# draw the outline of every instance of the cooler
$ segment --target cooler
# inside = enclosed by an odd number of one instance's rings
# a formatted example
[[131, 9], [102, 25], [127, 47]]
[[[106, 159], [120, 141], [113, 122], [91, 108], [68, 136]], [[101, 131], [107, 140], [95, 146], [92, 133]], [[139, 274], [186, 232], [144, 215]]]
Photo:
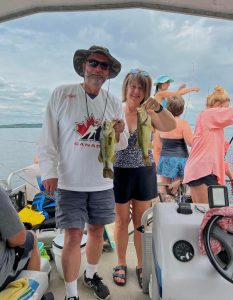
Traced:
[[38, 229], [36, 230], [36, 234], [38, 242], [43, 242], [44, 246], [44, 248], [49, 252], [52, 247], [52, 243], [56, 236], [60, 234], [61, 234], [62, 230], [61, 229], [53, 228], [45, 228], [43, 229]]
[[[61, 233], [56, 236], [52, 243], [52, 249], [57, 270], [61, 278], [63, 278], [63, 272], [61, 262], [61, 256], [64, 243], [64, 233]], [[81, 262], [79, 275], [78, 279], [83, 274], [85, 265], [86, 257], [86, 249], [87, 235], [85, 234], [84, 233], [82, 238], [81, 245]]]

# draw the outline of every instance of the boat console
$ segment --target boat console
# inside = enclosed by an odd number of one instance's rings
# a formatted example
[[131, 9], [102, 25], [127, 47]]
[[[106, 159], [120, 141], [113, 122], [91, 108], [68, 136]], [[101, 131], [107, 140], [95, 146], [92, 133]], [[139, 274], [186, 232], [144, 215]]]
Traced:
[[[205, 204], [192, 204], [186, 203], [180, 206], [176, 203], [157, 203], [153, 209], [152, 248], [152, 273], [150, 283], [150, 296], [152, 300], [209, 300], [227, 300], [232, 298], [233, 290], [233, 235], [223, 230], [217, 223], [221, 216], [213, 216], [206, 226], [204, 232], [204, 244], [207, 255], [201, 255], [198, 244], [199, 230], [205, 211], [209, 209], [209, 205]], [[211, 247], [211, 238], [217, 239], [225, 250], [222, 257], [214, 254]], [[224, 201], [216, 201], [216, 197], [212, 201], [213, 206], [221, 207], [225, 205]], [[212, 196], [219, 195], [219, 191], [212, 191]]]

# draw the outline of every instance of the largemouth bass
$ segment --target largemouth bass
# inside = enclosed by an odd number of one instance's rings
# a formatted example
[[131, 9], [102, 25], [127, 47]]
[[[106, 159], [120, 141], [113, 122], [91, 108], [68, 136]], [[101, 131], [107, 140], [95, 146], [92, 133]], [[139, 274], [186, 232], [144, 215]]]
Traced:
[[152, 148], [153, 147], [151, 141], [152, 130], [153, 128], [151, 122], [151, 118], [144, 107], [143, 106], [138, 108], [137, 109], [137, 143], [140, 148], [141, 148], [143, 157], [144, 165], [147, 166], [151, 166], [152, 164], [151, 160], [149, 156], [148, 150]]
[[115, 146], [116, 142], [115, 131], [113, 127], [115, 123], [115, 121], [104, 121], [101, 131], [100, 136], [100, 151], [99, 155], [98, 160], [103, 163], [104, 168], [103, 169], [103, 177], [105, 178], [109, 178], [113, 179], [113, 175], [112, 164], [114, 162], [115, 156]]

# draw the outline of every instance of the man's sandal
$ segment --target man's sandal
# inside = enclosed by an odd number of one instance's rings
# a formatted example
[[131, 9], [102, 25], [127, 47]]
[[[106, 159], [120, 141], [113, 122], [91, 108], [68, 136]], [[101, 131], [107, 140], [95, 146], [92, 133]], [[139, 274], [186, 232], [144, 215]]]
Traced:
[[[117, 266], [113, 268], [113, 275], [112, 273], [114, 283], [119, 286], [124, 286], [126, 284], [127, 278], [127, 266]], [[115, 279], [120, 278], [124, 280], [125, 281], [119, 282]], [[122, 270], [126, 273], [122, 274], [121, 274], [117, 271], [121, 271]]]
[[142, 268], [137, 268], [136, 266], [136, 272], [138, 283], [140, 287], [141, 289], [142, 287]]

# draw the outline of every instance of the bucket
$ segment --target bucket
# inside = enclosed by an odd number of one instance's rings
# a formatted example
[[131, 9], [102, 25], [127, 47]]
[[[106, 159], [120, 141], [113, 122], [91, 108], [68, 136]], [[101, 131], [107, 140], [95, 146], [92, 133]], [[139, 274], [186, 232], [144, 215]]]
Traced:
[[51, 270], [51, 266], [48, 259], [44, 258], [41, 258], [40, 261], [40, 270], [41, 272], [45, 272], [49, 275]]
[[44, 247], [47, 251], [51, 249], [52, 247], [52, 243], [56, 236], [62, 233], [61, 229], [53, 228], [48, 228], [44, 229], [38, 229], [36, 230], [36, 234], [38, 242], [43, 242], [44, 246]]
[[[58, 273], [61, 278], [64, 278], [63, 273], [61, 262], [61, 257], [62, 251], [64, 244], [64, 233], [60, 233], [62, 234], [58, 234], [54, 239], [52, 243], [52, 248], [54, 256], [54, 258], [57, 270]], [[81, 245], [81, 262], [79, 274], [78, 278], [83, 275], [85, 265], [86, 249], [87, 235], [85, 234], [84, 233], [82, 238]]]

